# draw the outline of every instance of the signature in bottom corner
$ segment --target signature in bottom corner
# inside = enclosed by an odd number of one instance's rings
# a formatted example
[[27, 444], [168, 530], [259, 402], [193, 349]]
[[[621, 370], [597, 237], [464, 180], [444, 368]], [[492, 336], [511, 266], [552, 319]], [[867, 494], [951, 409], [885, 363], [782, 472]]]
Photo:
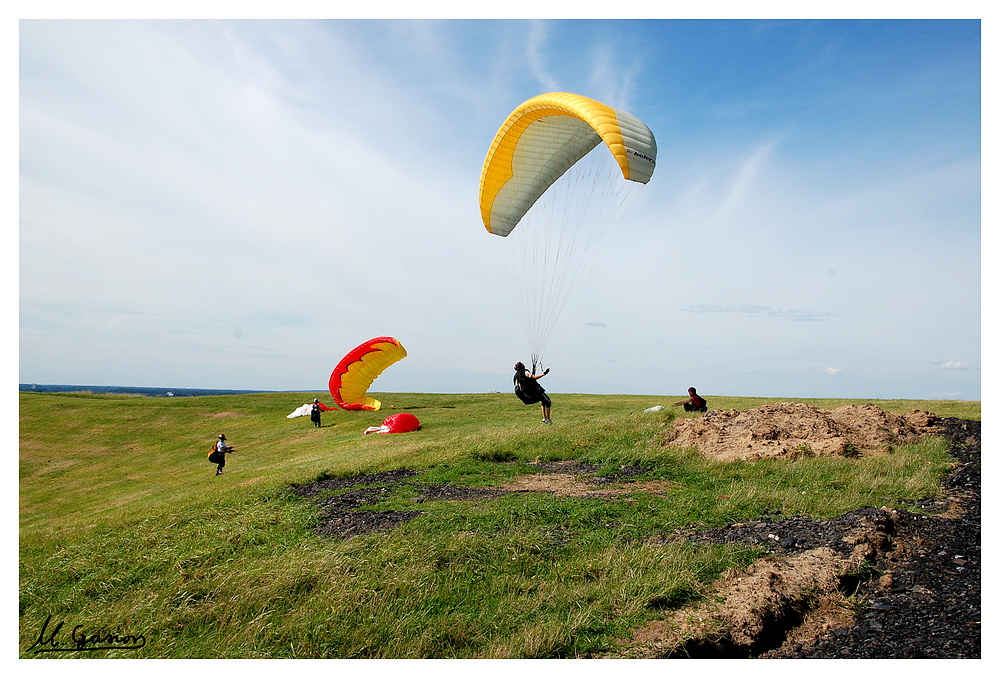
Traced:
[[62, 652], [66, 653], [105, 650], [138, 650], [146, 644], [146, 637], [141, 634], [122, 634], [99, 631], [88, 633], [82, 625], [75, 626], [70, 633], [67, 640], [61, 635], [66, 622], [60, 621], [49, 631], [49, 626], [53, 617], [49, 614], [35, 642], [28, 648], [26, 652], [37, 654], [41, 653]]

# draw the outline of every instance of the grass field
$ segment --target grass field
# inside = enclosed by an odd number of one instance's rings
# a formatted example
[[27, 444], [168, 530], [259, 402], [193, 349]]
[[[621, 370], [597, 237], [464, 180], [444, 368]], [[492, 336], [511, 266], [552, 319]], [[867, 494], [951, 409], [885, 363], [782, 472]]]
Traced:
[[[284, 416], [317, 393], [281, 393], [173, 398], [104, 395], [21, 393], [19, 407], [19, 645], [21, 656], [210, 658], [317, 657], [364, 658], [491, 657], [495, 658], [574, 657], [610, 651], [662, 611], [695, 600], [726, 570], [754, 560], [750, 549], [663, 542], [662, 537], [686, 525], [717, 525], [778, 509], [789, 515], [833, 516], [851, 509], [934, 495], [949, 461], [943, 440], [933, 439], [858, 459], [824, 458], [720, 464], [687, 450], [659, 446], [655, 436], [678, 415], [678, 408], [643, 415], [644, 408], [683, 397], [554, 395], [553, 427], [541, 425], [538, 406], [524, 407], [510, 394], [376, 394], [388, 408], [378, 412], [327, 412], [321, 429]], [[418, 487], [439, 484], [492, 487], [537, 470], [528, 461], [576, 459], [612, 471], [626, 464], [651, 469], [645, 477], [671, 481], [666, 497], [637, 493], [618, 501], [523, 493], [476, 501], [412, 503]], [[422, 515], [390, 531], [338, 541], [314, 533], [318, 508], [286, 490], [319, 477], [402, 469], [420, 471], [373, 508], [422, 511]], [[896, 414], [922, 408], [943, 416], [981, 419], [979, 402], [799, 400], [823, 408], [868, 401]], [[142, 648], [38, 653], [39, 647], [71, 646], [74, 626], [97, 646], [108, 636], [143, 636]], [[364, 429], [401, 410], [417, 415], [423, 428], [414, 434], [361, 436]], [[216, 477], [206, 453], [220, 431], [236, 448], [222, 476]], [[712, 409], [749, 409], [776, 399], [708, 397]], [[44, 627], [49, 643], [37, 644]]]

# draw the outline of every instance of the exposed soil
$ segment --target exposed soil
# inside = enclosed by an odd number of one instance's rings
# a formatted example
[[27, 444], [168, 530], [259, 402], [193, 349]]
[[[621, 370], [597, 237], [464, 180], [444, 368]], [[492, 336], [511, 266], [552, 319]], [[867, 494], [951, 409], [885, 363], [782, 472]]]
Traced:
[[318, 495], [361, 485], [391, 485], [416, 475], [417, 471], [406, 469], [398, 469], [392, 471], [368, 474], [364, 474], [342, 477], [332, 477], [324, 478], [302, 485], [294, 485], [289, 489], [294, 494], [304, 497], [314, 497]]
[[923, 436], [938, 432], [934, 414], [916, 410], [905, 416], [888, 413], [873, 405], [848, 405], [832, 410], [822, 410], [806, 404], [791, 402], [771, 404], [748, 410], [713, 410], [698, 418], [677, 418], [661, 437], [661, 444], [677, 447], [697, 447], [702, 454], [721, 461], [752, 460], [767, 457], [784, 457], [830, 455], [855, 456], [880, 450], [889, 445], [913, 441]]
[[[519, 492], [541, 492], [564, 496], [613, 499], [632, 492], [666, 494], [671, 484], [664, 481], [635, 482], [634, 477], [647, 473], [648, 469], [623, 466], [613, 473], [596, 476], [601, 467], [593, 464], [582, 464], [574, 460], [542, 463], [537, 460], [531, 464], [541, 469], [540, 473], [520, 477], [498, 488], [475, 487], [440, 484], [421, 487], [413, 486], [415, 494], [411, 501], [418, 504], [430, 501], [467, 501], [488, 499]], [[391, 529], [420, 515], [421, 511], [384, 511], [358, 510], [365, 506], [373, 505], [419, 472], [409, 469], [398, 469], [392, 471], [343, 477], [324, 478], [305, 484], [292, 486], [289, 491], [298, 496], [310, 499], [321, 508], [319, 522], [315, 528], [316, 532], [325, 536], [345, 538]]]
[[[712, 412], [698, 419], [676, 419], [677, 434], [665, 433], [662, 442], [674, 446], [696, 446], [704, 454], [727, 460], [818, 454], [859, 455], [929, 434], [946, 435], [955, 464], [943, 481], [944, 496], [910, 503], [913, 510], [864, 507], [825, 521], [774, 512], [716, 529], [678, 531], [667, 539], [717, 543], [740, 542], [760, 547], [769, 554], [743, 571], [729, 573], [698, 601], [679, 610], [666, 610], [660, 619], [638, 630], [629, 644], [613, 655], [622, 657], [909, 658], [979, 658], [981, 654], [981, 424], [916, 411], [901, 418], [869, 405], [828, 411], [787, 403], [744, 412]], [[670, 483], [640, 480], [646, 469], [626, 466], [611, 474], [599, 475], [600, 467], [574, 461], [536, 462], [540, 472], [514, 479], [500, 488], [414, 485], [413, 502], [485, 500], [514, 492], [547, 492], [564, 496], [619, 499], [631, 492], [669, 494]], [[373, 511], [363, 509], [418, 473], [401, 468], [391, 472], [322, 479], [289, 490], [322, 506], [318, 533], [340, 539], [390, 529], [419, 515], [420, 511]]]
[[[376, 504], [381, 497], [392, 491], [392, 486], [416, 475], [416, 471], [408, 469], [398, 469], [392, 471], [343, 477], [324, 478], [302, 485], [293, 485], [289, 491], [298, 496], [309, 498], [321, 507], [320, 521], [314, 529], [319, 534], [330, 537], [345, 538], [389, 530], [420, 515], [421, 511], [381, 511], [359, 510], [361, 506]], [[354, 487], [361, 488], [335, 494], [331, 493]]]
[[674, 484], [667, 481], [639, 481], [634, 478], [648, 472], [647, 468], [623, 466], [613, 473], [595, 476], [601, 467], [595, 464], [583, 464], [573, 460], [554, 462], [541, 462], [537, 459], [528, 463], [543, 472], [519, 477], [505, 484], [502, 489], [513, 492], [541, 492], [580, 498], [596, 498], [613, 499], [637, 492], [662, 495], [667, 494]]
[[577, 476], [569, 473], [553, 473], [523, 476], [505, 484], [502, 488], [513, 491], [541, 492], [570, 497], [614, 499], [637, 492], [658, 495], [666, 495], [675, 484], [668, 481], [636, 481], [625, 484], [607, 484], [594, 482], [590, 479], [582, 480]]
[[943, 483], [944, 497], [912, 502], [914, 510], [865, 507], [825, 521], [770, 513], [750, 522], [734, 523], [717, 529], [680, 531], [671, 538], [713, 543], [740, 542], [764, 548], [771, 553], [744, 571], [729, 573], [699, 604], [671, 613], [639, 630], [621, 656], [646, 657], [885, 658], [981, 658], [981, 423], [950, 418], [937, 421], [938, 432], [951, 439], [950, 451], [957, 461]]
[[467, 501], [492, 498], [508, 494], [508, 491], [491, 488], [474, 487], [439, 484], [421, 488], [419, 495], [411, 500], [418, 504], [427, 501]]

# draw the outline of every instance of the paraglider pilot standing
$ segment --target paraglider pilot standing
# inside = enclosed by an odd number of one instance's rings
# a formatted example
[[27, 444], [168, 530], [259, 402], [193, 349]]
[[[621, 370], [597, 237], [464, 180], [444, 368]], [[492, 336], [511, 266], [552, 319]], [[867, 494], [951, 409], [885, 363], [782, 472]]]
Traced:
[[209, 461], [217, 464], [216, 476], [223, 473], [223, 469], [226, 463], [225, 455], [234, 451], [234, 448], [226, 444], [226, 436], [220, 433], [218, 437], [218, 442], [214, 445], [214, 449], [209, 457]]
[[552, 424], [550, 417], [552, 401], [537, 380], [549, 373], [548, 367], [540, 375], [536, 375], [534, 366], [530, 373], [521, 361], [515, 363], [514, 388], [515, 395], [526, 404], [542, 402], [543, 423]]
[[310, 413], [310, 417], [314, 427], [321, 427], [321, 408], [318, 399], [314, 399], [311, 408]]

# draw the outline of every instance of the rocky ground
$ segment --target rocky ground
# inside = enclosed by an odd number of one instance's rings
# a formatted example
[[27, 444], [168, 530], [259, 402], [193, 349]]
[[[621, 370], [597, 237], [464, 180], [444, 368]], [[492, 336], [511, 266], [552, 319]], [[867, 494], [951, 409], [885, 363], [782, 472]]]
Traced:
[[951, 454], [957, 459], [953, 472], [944, 479], [945, 500], [920, 502], [917, 508], [930, 514], [906, 511], [889, 512], [879, 508], [879, 519], [891, 520], [890, 535], [904, 548], [876, 553], [874, 563], [883, 574], [877, 579], [860, 582], [857, 593], [866, 603], [857, 613], [852, 624], [823, 634], [812, 643], [794, 643], [783, 646], [763, 656], [824, 658], [845, 657], [872, 658], [981, 658], [981, 423], [947, 418], [940, 423], [951, 440]]
[[[944, 498], [913, 502], [913, 510], [865, 507], [825, 521], [769, 513], [755, 521], [678, 535], [695, 541], [723, 543], [737, 541], [761, 546], [771, 553], [770, 562], [787, 565], [797, 553], [829, 551], [828, 566], [847, 575], [838, 576], [832, 593], [811, 598], [795, 591], [782, 597], [774, 581], [793, 572], [794, 564], [779, 574], [768, 571], [769, 582], [757, 582], [757, 607], [764, 611], [763, 619], [754, 619], [759, 630], [747, 634], [732, 620], [712, 648], [696, 638], [689, 647], [666, 644], [654, 638], [664, 649], [663, 656], [756, 656], [771, 658], [979, 658], [981, 654], [981, 423], [950, 418], [938, 420], [939, 430], [951, 440], [950, 452], [956, 460], [951, 473], [944, 479]], [[843, 596], [853, 596], [853, 603], [846, 605]]]
[[[741, 542], [761, 547], [769, 554], [746, 571], [733, 573], [718, 584], [712, 603], [686, 609], [638, 631], [631, 645], [621, 656], [642, 657], [885, 658], [979, 658], [981, 654], [981, 423], [950, 418], [934, 420], [935, 434], [948, 436], [955, 465], [943, 481], [944, 497], [912, 503], [912, 510], [865, 507], [825, 521], [771, 512], [752, 521], [706, 530], [683, 530], [670, 538], [701, 542]], [[317, 533], [341, 538], [389, 529], [420, 515], [420, 511], [374, 511], [362, 509], [417, 473], [404, 469], [383, 473], [318, 480], [289, 490], [322, 506]], [[541, 473], [498, 489], [438, 485], [420, 488], [413, 504], [436, 500], [481, 500], [512, 492], [540, 491], [613, 500], [621, 483], [642, 483], [643, 468], [623, 468], [618, 478], [594, 476], [597, 470], [572, 462], [536, 463]], [[764, 422], [753, 439], [776, 440], [757, 433], [772, 424]], [[803, 448], [797, 443], [786, 451], [792, 453]], [[822, 435], [831, 438], [825, 422]], [[652, 484], [642, 491], [656, 492]]]

